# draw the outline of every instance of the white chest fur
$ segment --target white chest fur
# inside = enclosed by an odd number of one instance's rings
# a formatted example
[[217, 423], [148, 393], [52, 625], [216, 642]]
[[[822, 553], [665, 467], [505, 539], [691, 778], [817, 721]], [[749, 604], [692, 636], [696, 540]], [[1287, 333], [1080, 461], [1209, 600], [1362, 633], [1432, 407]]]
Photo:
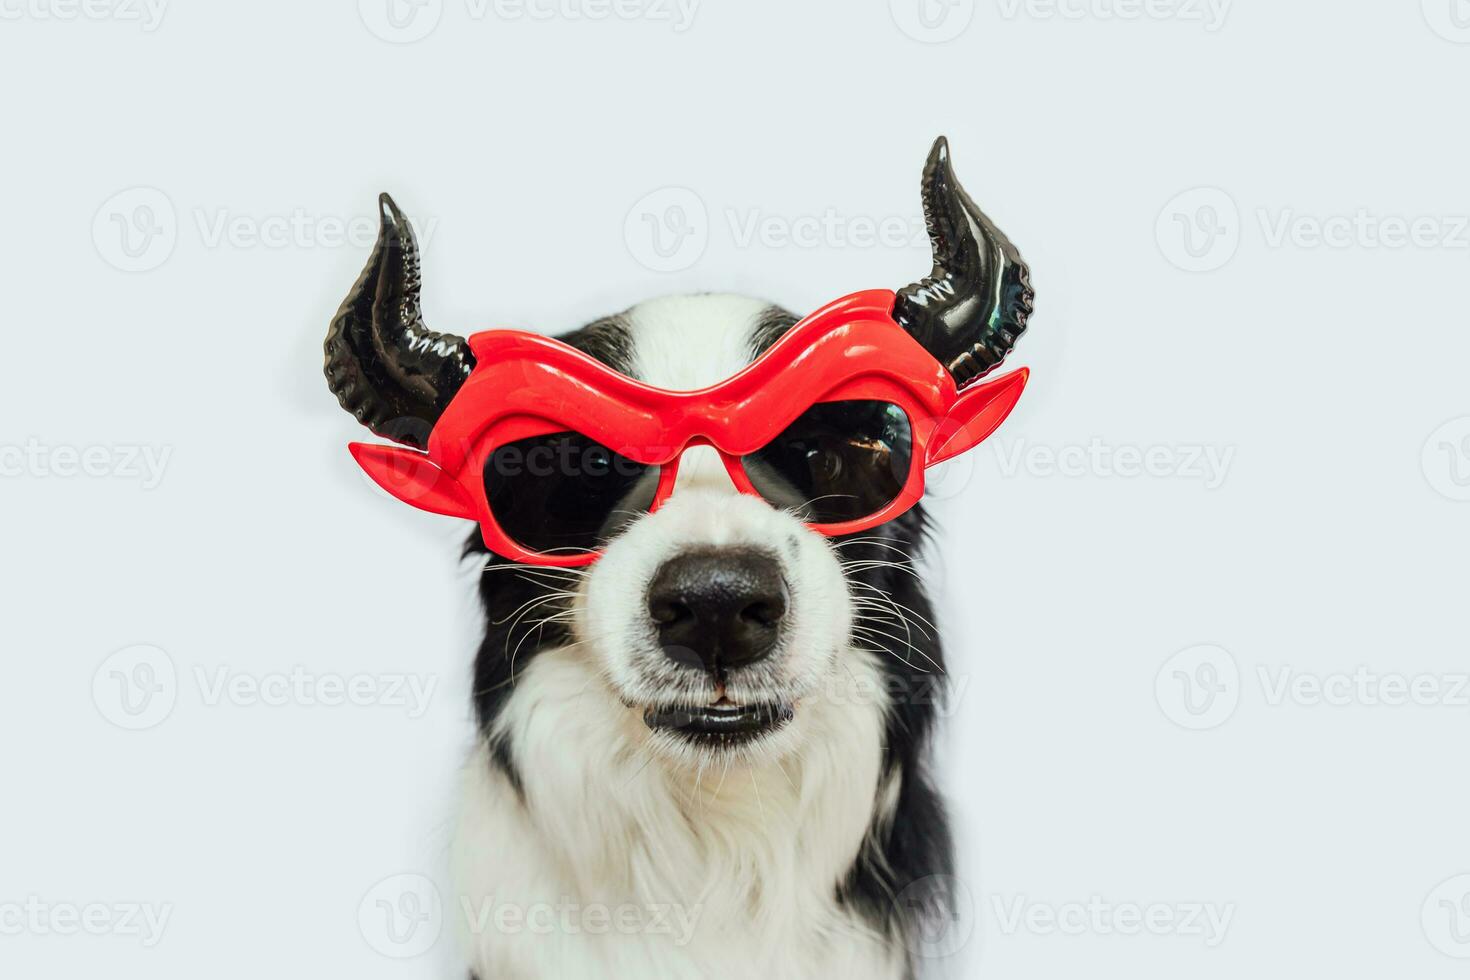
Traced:
[[[800, 749], [777, 762], [683, 772], [647, 754], [635, 715], [614, 698], [575, 647], [543, 651], [522, 673], [494, 731], [508, 737], [524, 800], [481, 745], [467, 764], [454, 852], [455, 911], [473, 968], [482, 980], [673, 978], [894, 980], [904, 974], [902, 951], [835, 900], [836, 884], [850, 867], [882, 799], [892, 799], [892, 787], [878, 788], [883, 709], [874, 699], [814, 697], [799, 709]], [[869, 692], [878, 688], [872, 655], [851, 649], [835, 669]]]

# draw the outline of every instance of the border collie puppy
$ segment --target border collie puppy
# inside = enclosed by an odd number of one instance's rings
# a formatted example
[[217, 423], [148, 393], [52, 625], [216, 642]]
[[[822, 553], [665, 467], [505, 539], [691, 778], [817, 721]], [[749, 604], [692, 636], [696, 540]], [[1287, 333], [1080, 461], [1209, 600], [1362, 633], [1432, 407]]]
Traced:
[[[596, 563], [573, 569], [514, 564], [487, 551], [476, 530], [465, 552], [484, 568], [478, 585], [488, 624], [474, 666], [478, 740], [467, 766], [452, 858], [455, 892], [446, 906], [484, 911], [460, 923], [474, 977], [485, 980], [555, 977], [897, 980], [918, 975], [922, 943], [951, 916], [951, 843], [944, 808], [926, 767], [943, 687], [944, 657], [916, 565], [928, 530], [922, 508], [849, 538], [828, 538], [756, 496], [736, 492], [712, 448], [696, 446], [685, 454], [676, 489], [665, 505], [608, 531]], [[344, 407], [379, 434], [418, 447], [474, 364], [465, 340], [427, 330], [420, 315], [418, 258], [410, 225], [385, 197], [380, 236], [366, 269], [334, 320], [326, 342], [326, 375]], [[924, 211], [934, 250], [934, 273], [899, 292], [892, 315], [963, 385], [997, 366], [1025, 328], [1032, 298], [1026, 269], [1015, 249], [960, 188], [940, 138], [923, 173]], [[784, 334], [798, 316], [759, 300], [731, 295], [690, 295], [650, 300], [558, 338], [626, 375], [669, 390], [705, 388], [734, 374]], [[730, 610], [760, 610], [758, 629], [709, 628]], [[689, 623], [677, 643], [699, 656], [672, 656], [661, 634], [675, 621]]]

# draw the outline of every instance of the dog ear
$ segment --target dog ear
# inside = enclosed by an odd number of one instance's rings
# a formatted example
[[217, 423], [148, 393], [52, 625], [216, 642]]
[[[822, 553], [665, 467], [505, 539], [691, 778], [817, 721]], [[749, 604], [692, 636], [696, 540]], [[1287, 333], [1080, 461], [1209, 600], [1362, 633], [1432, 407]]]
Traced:
[[998, 378], [972, 386], [960, 394], [947, 416], [938, 424], [930, 443], [926, 464], [932, 465], [957, 456], [977, 445], [995, 431], [1015, 407], [1029, 376], [1029, 369], [1023, 368]]
[[473, 504], [463, 488], [425, 454], [411, 449], [374, 444], [351, 443], [348, 448], [359, 465], [379, 486], [396, 498], [417, 508], [438, 514], [478, 521]]

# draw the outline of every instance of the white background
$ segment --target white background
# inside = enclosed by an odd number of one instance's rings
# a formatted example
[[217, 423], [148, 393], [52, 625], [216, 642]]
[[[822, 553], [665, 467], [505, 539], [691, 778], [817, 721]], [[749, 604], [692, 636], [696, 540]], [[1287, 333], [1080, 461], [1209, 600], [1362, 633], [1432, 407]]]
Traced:
[[[961, 179], [1020, 246], [1033, 271], [1038, 311], [1016, 357], [1035, 376], [1005, 429], [940, 484], [941, 614], [958, 691], [943, 751], [971, 907], [956, 936], [958, 971], [985, 977], [1463, 976], [1470, 947], [1467, 812], [1465, 671], [1470, 418], [1465, 94], [1470, 84], [1470, 5], [1460, 0], [1368, 4], [1072, 0], [1060, 7], [986, 0], [805, 3], [706, 0], [691, 12], [630, 0], [606, 18], [586, 6], [433, 0], [387, 21], [387, 0], [136, 6], [116, 0], [0, 0], [4, 131], [0, 417], [5, 672], [0, 688], [0, 973], [8, 977], [458, 977], [449, 936], [412, 959], [382, 956], [374, 887], [393, 874], [441, 875], [454, 773], [471, 733], [467, 675], [477, 628], [471, 572], [455, 562], [464, 528], [388, 501], [357, 475], [343, 445], [361, 433], [324, 387], [320, 347], [325, 325], [366, 258], [377, 191], [390, 189], [421, 229], [429, 323], [460, 334], [506, 324], [559, 332], [657, 293], [706, 289], [753, 292], [803, 312], [850, 290], [907, 283], [927, 269], [926, 246], [904, 233], [874, 244], [862, 229], [918, 222], [918, 173], [933, 135], [949, 134]], [[266, 682], [296, 667], [320, 685], [409, 674], [436, 686], [419, 716], [384, 690], [366, 707], [210, 696], [220, 677]], [[1225, 935], [1046, 929], [1045, 914], [1090, 902], [1229, 911]], [[54, 908], [143, 903], [171, 914], [159, 942], [119, 926], [66, 937], [16, 917], [27, 902]], [[1363, 667], [1371, 677], [1430, 675], [1440, 703], [1386, 705], [1354, 689], [1338, 705], [1275, 689], [1282, 676], [1330, 680]], [[151, 666], [156, 698], [141, 716], [118, 699]], [[1120, 476], [1116, 465], [1154, 449], [1152, 472]], [[165, 459], [156, 480], [131, 454]], [[1214, 476], [1190, 459], [1229, 460]]]

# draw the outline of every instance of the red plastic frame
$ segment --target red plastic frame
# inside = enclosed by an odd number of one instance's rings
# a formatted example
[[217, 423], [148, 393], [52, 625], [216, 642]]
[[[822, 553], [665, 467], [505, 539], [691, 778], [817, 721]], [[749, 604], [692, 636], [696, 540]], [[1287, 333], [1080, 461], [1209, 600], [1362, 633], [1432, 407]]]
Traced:
[[850, 399], [882, 399], [906, 411], [913, 433], [912, 464], [900, 494], [879, 512], [859, 520], [810, 527], [832, 537], [861, 531], [898, 517], [922, 498], [924, 469], [973, 448], [994, 431], [1016, 405], [1029, 375], [1025, 368], [960, 391], [944, 368], [890, 317], [895, 295], [889, 290], [871, 290], [844, 296], [800, 321], [760, 357], [724, 382], [694, 391], [668, 391], [629, 378], [558, 340], [519, 331], [487, 331], [469, 337], [477, 365], [430, 433], [427, 453], [396, 446], [354, 443], [348, 448], [375, 483], [397, 498], [423, 510], [478, 521], [488, 548], [514, 561], [551, 566], [581, 566], [597, 560], [598, 551], [569, 554], [528, 551], [504, 532], [491, 512], [483, 485], [484, 463], [496, 446], [553, 431], [575, 430], [640, 463], [662, 467], [653, 511], [673, 494], [681, 455], [692, 446], [709, 445], [718, 452], [737, 490], [758, 496], [739, 458], [761, 448], [814, 403]]

